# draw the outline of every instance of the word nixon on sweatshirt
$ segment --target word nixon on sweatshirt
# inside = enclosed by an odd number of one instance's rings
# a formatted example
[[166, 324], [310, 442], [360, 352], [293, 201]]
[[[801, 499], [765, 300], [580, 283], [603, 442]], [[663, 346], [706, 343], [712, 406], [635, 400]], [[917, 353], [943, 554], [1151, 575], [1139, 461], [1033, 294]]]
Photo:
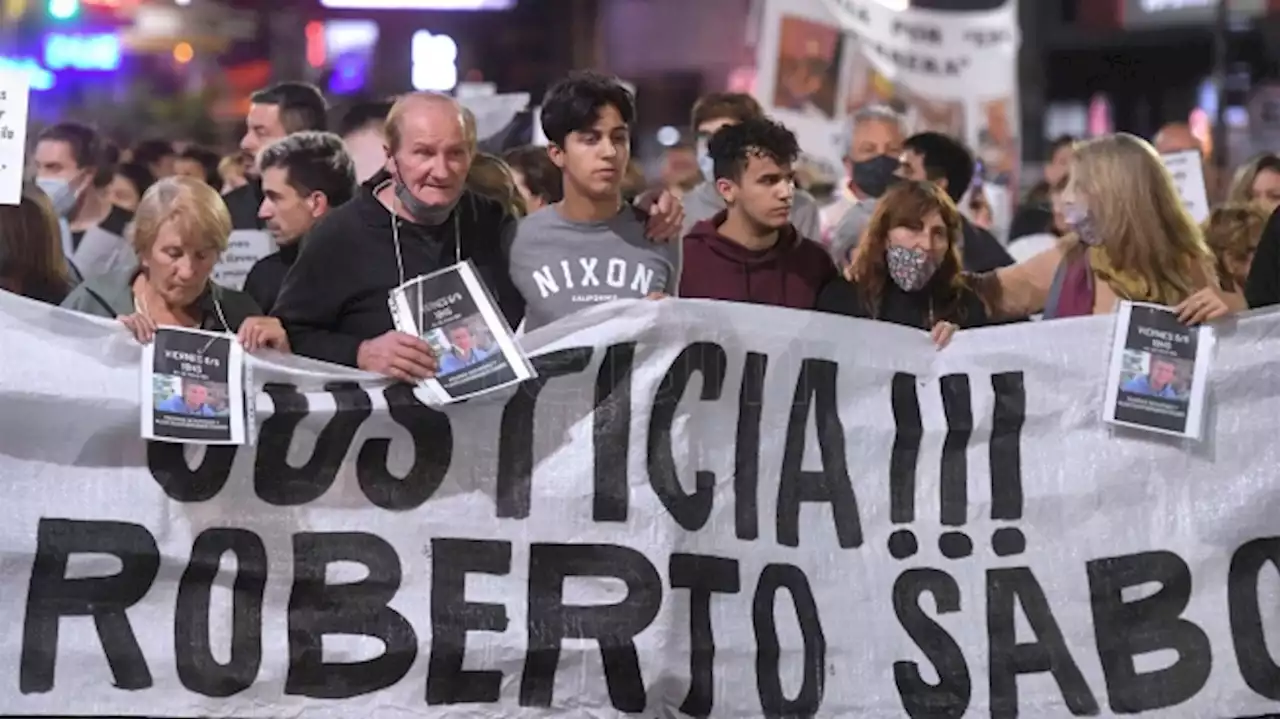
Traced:
[[563, 290], [582, 289], [607, 286], [617, 289], [629, 288], [629, 291], [644, 296], [652, 292], [656, 271], [640, 263], [632, 264], [621, 258], [611, 258], [603, 262], [598, 257], [585, 257], [572, 260], [561, 260], [555, 265], [545, 265], [531, 274], [542, 299], [557, 294]]

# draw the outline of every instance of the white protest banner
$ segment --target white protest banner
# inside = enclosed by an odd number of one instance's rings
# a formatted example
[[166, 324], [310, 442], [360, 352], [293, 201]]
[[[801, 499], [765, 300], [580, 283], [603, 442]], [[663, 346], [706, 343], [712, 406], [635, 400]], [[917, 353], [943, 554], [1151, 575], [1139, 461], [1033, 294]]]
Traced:
[[904, 4], [885, 0], [821, 0], [844, 28], [858, 37], [864, 52], [887, 79], [929, 99], [962, 101], [1003, 99], [1017, 91], [1017, 56], [1019, 41], [1016, 2], [1005, 1], [993, 9], [967, 9], [964, 2], [954, 4], [956, 9], [938, 10], [894, 6]]
[[1100, 415], [1113, 317], [1099, 317], [962, 332], [940, 353], [922, 333], [884, 324], [765, 307], [675, 300], [601, 305], [530, 336], [540, 377], [514, 391], [440, 410], [418, 404], [407, 386], [370, 384], [366, 375], [289, 358], [256, 364], [260, 429], [255, 447], [191, 449], [137, 440], [137, 349], [118, 326], [3, 296], [0, 300], [0, 469], [5, 479], [4, 523], [0, 523], [0, 711], [23, 716], [117, 715], [279, 717], [778, 717], [1249, 716], [1280, 710], [1280, 594], [1276, 447], [1280, 318], [1265, 315], [1222, 328], [1203, 442], [1191, 443], [1105, 426]]
[[0, 69], [0, 204], [15, 205], [20, 204], [25, 164], [25, 156], [30, 88], [30, 82], [26, 73], [16, 70]]
[[925, 9], [887, 0], [766, 0], [757, 52], [757, 94], [772, 114], [798, 134], [803, 149], [837, 169], [848, 150], [850, 117], [865, 106], [888, 105], [905, 115], [911, 132], [937, 131], [967, 142], [981, 160], [988, 193], [997, 208], [1015, 204], [1004, 196], [1015, 189], [1019, 160], [1018, 48], [1020, 43], [1016, 2], [1005, 0], [951, 3], [950, 10]]

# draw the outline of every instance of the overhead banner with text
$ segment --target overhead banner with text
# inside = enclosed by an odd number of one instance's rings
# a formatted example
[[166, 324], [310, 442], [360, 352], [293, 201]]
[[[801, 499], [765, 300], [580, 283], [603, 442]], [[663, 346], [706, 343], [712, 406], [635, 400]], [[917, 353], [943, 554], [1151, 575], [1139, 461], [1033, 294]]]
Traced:
[[999, 189], [988, 191], [997, 215], [1007, 215], [1007, 187], [1016, 192], [1019, 149], [1018, 49], [1021, 41], [1015, 0], [963, 0], [948, 2], [899, 2], [895, 0], [764, 0], [760, 40], [757, 46], [757, 93], [773, 114], [799, 134], [803, 150], [824, 160], [838, 171], [849, 146], [849, 118], [865, 106], [891, 106], [905, 116], [911, 132], [937, 131], [966, 141], [982, 161], [983, 180]]
[[194, 448], [138, 440], [138, 349], [118, 325], [45, 307], [0, 294], [0, 473], [5, 482], [0, 544], [0, 716], [442, 717], [663, 716], [772, 717], [1252, 716], [1280, 710], [1280, 537], [1275, 442], [1280, 433], [1280, 317], [1254, 317], [1221, 331], [1204, 442], [1188, 443], [1104, 426], [1100, 415], [1113, 319], [1104, 317], [962, 332], [940, 353], [923, 333], [885, 324], [763, 307], [673, 300], [600, 306], [530, 336], [540, 377], [506, 393], [440, 410], [419, 404], [409, 387], [294, 358], [253, 362], [258, 430], [254, 446]]

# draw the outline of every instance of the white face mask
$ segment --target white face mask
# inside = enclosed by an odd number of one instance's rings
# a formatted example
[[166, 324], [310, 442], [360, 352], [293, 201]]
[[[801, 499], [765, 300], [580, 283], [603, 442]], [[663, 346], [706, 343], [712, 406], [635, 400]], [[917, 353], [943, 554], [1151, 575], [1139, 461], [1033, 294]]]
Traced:
[[61, 217], [68, 218], [75, 208], [79, 194], [71, 185], [70, 181], [60, 178], [37, 178], [36, 183], [45, 194], [49, 197], [56, 213]]

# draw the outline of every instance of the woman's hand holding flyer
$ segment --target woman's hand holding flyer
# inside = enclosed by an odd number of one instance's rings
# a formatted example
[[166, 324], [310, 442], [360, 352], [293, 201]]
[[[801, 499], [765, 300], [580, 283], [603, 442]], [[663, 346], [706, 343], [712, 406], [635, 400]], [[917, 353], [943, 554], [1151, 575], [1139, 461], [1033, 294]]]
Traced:
[[158, 328], [154, 321], [144, 313], [136, 312], [119, 318], [121, 322], [133, 335], [140, 344], [147, 345], [153, 340]]

